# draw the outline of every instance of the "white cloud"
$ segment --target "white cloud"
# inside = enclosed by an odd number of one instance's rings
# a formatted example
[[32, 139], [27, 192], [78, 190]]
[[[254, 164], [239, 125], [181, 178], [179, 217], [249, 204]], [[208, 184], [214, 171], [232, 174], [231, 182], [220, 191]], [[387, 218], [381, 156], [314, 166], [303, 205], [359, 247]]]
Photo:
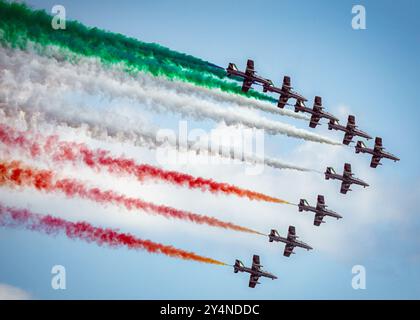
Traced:
[[0, 300], [28, 300], [32, 298], [30, 294], [22, 289], [5, 284], [0, 284]]

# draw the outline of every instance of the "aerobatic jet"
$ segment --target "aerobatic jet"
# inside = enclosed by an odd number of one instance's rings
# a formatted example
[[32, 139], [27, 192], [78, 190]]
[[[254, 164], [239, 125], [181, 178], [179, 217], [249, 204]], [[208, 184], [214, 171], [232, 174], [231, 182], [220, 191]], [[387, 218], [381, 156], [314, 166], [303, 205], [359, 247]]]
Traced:
[[328, 180], [330, 179], [335, 180], [341, 180], [342, 182], [340, 191], [343, 195], [347, 193], [347, 191], [351, 191], [350, 186], [352, 185], [350, 184], [355, 184], [360, 185], [364, 187], [368, 187], [370, 185], [360, 179], [356, 178], [353, 177], [353, 174], [351, 170], [351, 166], [349, 163], [345, 163], [343, 175], [340, 175], [336, 173], [332, 167], [327, 167], [325, 174], [325, 179]]
[[273, 280], [278, 278], [276, 276], [261, 269], [263, 267], [260, 263], [260, 257], [257, 255], [253, 255], [253, 261], [252, 266], [251, 268], [245, 267], [243, 263], [239, 260], [236, 260], [234, 266], [234, 272], [236, 273], [241, 272], [245, 272], [250, 273], [249, 286], [249, 287], [254, 288], [259, 282], [258, 281], [260, 277], [265, 277], [270, 278]]
[[284, 76], [283, 83], [281, 88], [275, 87], [272, 81], [271, 80], [267, 83], [263, 85], [263, 92], [267, 92], [267, 91], [276, 93], [280, 94], [280, 96], [278, 102], [278, 107], [280, 108], [284, 108], [290, 98], [293, 98], [300, 101], [305, 102], [307, 101], [307, 99], [298, 93], [292, 91], [293, 87], [291, 85], [291, 80], [289, 76]]
[[293, 249], [296, 247], [300, 247], [309, 250], [313, 249], [309, 245], [301, 241], [297, 240], [298, 236], [296, 235], [296, 231], [294, 226], [289, 226], [287, 238], [283, 237], [281, 237], [277, 231], [273, 229], [271, 231], [269, 235], [269, 242], [273, 242], [273, 241], [286, 243], [283, 255], [288, 257], [293, 253], [294, 255]]
[[301, 100], [297, 100], [295, 104], [295, 112], [304, 112], [312, 114], [309, 125], [311, 128], [315, 128], [319, 123], [320, 118], [325, 118], [334, 121], [338, 121], [338, 118], [337, 118], [331, 114], [324, 111], [323, 112], [322, 102], [322, 98], [319, 96], [315, 96], [314, 101], [313, 107], [312, 109], [305, 106], [304, 104]]
[[336, 218], [337, 220], [343, 217], [332, 210], [326, 209], [327, 205], [325, 204], [325, 200], [323, 195], [318, 195], [316, 207], [310, 206], [306, 199], [300, 199], [299, 206], [298, 204], [299, 212], [306, 211], [311, 211], [315, 213], [314, 224], [315, 225], [319, 227], [321, 223], [325, 223], [325, 221], [323, 221], [324, 216], [330, 216]]
[[254, 69], [254, 61], [249, 59], [247, 61], [247, 66], [245, 72], [239, 71], [235, 64], [233, 63], [229, 63], [228, 67], [226, 69], [228, 77], [232, 76], [236, 76], [242, 78], [243, 78], [243, 82], [242, 89], [243, 92], [248, 92], [251, 87], [253, 83], [258, 83], [262, 85], [267, 85], [271, 83], [273, 83], [269, 80], [261, 77], [257, 75], [255, 70]]
[[376, 136], [375, 141], [375, 145], [373, 149], [367, 148], [363, 142], [362, 141], [358, 141], [355, 147], [356, 151], [356, 153], [367, 153], [372, 155], [372, 161], [371, 159], [370, 167], [375, 168], [379, 165], [383, 165], [379, 162], [383, 158], [394, 160], [394, 162], [399, 161], [400, 159], [394, 155], [388, 152], [384, 151], [385, 148], [382, 145], [382, 138]]
[[372, 137], [366, 133], [358, 129], [355, 123], [355, 116], [353, 115], [349, 115], [348, 118], [347, 126], [343, 126], [338, 123], [338, 121], [334, 120], [330, 120], [330, 121], [328, 125], [328, 129], [331, 130], [333, 129], [345, 132], [345, 135], [343, 140], [343, 144], [348, 145], [352, 140], [354, 136], [359, 136], [368, 139], [368, 140], [373, 138]]

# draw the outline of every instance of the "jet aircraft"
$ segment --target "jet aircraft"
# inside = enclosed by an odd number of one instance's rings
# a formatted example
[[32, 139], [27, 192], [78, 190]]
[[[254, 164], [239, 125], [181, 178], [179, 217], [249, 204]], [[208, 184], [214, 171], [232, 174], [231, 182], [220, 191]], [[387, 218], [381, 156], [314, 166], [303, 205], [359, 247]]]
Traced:
[[316, 207], [310, 206], [308, 202], [304, 199], [300, 199], [299, 206], [298, 204], [299, 212], [306, 211], [310, 211], [315, 213], [314, 224], [315, 225], [319, 227], [321, 223], [325, 223], [326, 222], [322, 220], [326, 216], [330, 216], [336, 218], [337, 220], [341, 218], [342, 218], [342, 216], [333, 211], [326, 208], [325, 200], [323, 195], [318, 195]]
[[293, 253], [294, 255], [293, 249], [296, 247], [300, 247], [309, 250], [313, 249], [309, 245], [301, 241], [297, 240], [298, 236], [296, 235], [296, 231], [294, 226], [289, 226], [288, 230], [288, 234], [287, 237], [281, 237], [277, 231], [277, 230], [272, 229], [269, 235], [269, 242], [273, 242], [273, 241], [285, 243], [285, 247], [283, 255], [288, 257]]
[[294, 88], [291, 85], [291, 80], [289, 76], [284, 76], [283, 83], [281, 88], [275, 87], [272, 81], [270, 79], [268, 83], [263, 84], [263, 92], [272, 92], [280, 94], [280, 96], [278, 102], [278, 107], [280, 108], [284, 108], [290, 98], [293, 98], [299, 101], [305, 102], [308, 100], [307, 99], [298, 93], [291, 90]]
[[243, 92], [248, 92], [251, 87], [253, 83], [258, 83], [262, 85], [268, 85], [272, 82], [269, 80], [258, 76], [254, 68], [254, 61], [249, 59], [247, 61], [247, 66], [245, 72], [239, 71], [235, 64], [233, 63], [229, 63], [228, 67], [226, 69], [228, 77], [232, 76], [236, 76], [242, 78], [243, 78], [243, 82], [242, 89]]
[[370, 185], [360, 179], [353, 177], [353, 173], [352, 172], [350, 163], [346, 163], [345, 162], [343, 175], [340, 175], [336, 173], [332, 167], [327, 167], [325, 174], [325, 179], [328, 180], [330, 179], [335, 180], [341, 180], [342, 182], [340, 191], [343, 195], [347, 193], [347, 191], [351, 191], [350, 187], [352, 183], [353, 184], [362, 185], [360, 186], [366, 187]]
[[394, 162], [401, 160], [400, 159], [394, 155], [388, 152], [384, 151], [385, 148], [383, 147], [382, 142], [382, 138], [376, 136], [375, 141], [375, 145], [373, 149], [367, 148], [363, 142], [362, 141], [358, 141], [355, 147], [356, 153], [367, 153], [372, 155], [372, 159], [370, 165], [370, 167], [375, 168], [379, 165], [383, 165], [379, 162], [382, 158], [386, 158], [392, 160], [394, 160]]
[[372, 137], [366, 133], [358, 129], [355, 123], [355, 116], [353, 115], [349, 115], [348, 118], [347, 126], [343, 126], [338, 123], [338, 121], [334, 120], [330, 120], [330, 121], [328, 125], [328, 129], [331, 130], [333, 129], [345, 132], [345, 135], [343, 140], [343, 144], [348, 145], [352, 140], [354, 136], [359, 136], [368, 139], [368, 140], [373, 138]]
[[260, 263], [260, 257], [257, 255], [253, 255], [253, 259], [252, 266], [251, 268], [245, 267], [243, 263], [239, 260], [236, 260], [234, 266], [234, 271], [235, 273], [242, 272], [250, 273], [249, 286], [249, 287], [254, 288], [259, 282], [258, 281], [260, 277], [265, 277], [270, 278], [273, 280], [278, 278], [276, 276], [261, 269], [263, 267]]
[[315, 96], [314, 101], [313, 107], [312, 109], [305, 106], [303, 102], [301, 100], [297, 100], [295, 106], [295, 112], [304, 112], [308, 113], [312, 115], [310, 121], [309, 125], [311, 128], [315, 128], [318, 124], [321, 118], [325, 118], [334, 121], [338, 121], [338, 118], [337, 118], [331, 114], [324, 111], [323, 112], [322, 102], [322, 98], [319, 96]]

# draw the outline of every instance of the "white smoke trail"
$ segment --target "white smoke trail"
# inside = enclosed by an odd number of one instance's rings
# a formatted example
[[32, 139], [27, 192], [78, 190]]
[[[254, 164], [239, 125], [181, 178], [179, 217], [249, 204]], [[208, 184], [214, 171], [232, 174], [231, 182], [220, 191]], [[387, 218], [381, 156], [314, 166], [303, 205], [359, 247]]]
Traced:
[[[240, 108], [247, 108], [270, 113], [309, 121], [310, 118], [306, 115], [298, 113], [285, 109], [280, 109], [273, 104], [268, 102], [249, 97], [246, 97], [226, 92], [216, 88], [212, 89], [195, 85], [191, 83], [176, 81], [176, 92], [195, 96], [218, 103], [224, 104], [229, 103]], [[26, 49], [30, 51], [35, 51], [40, 55], [49, 57], [61, 61], [66, 60], [70, 60], [79, 64], [90, 65], [89, 69], [93, 70], [104, 69], [111, 73], [113, 78], [121, 82], [129, 81], [126, 76], [142, 83], [144, 78], [151, 78], [147, 80], [152, 82], [154, 78], [142, 73], [126, 71], [130, 69], [124, 63], [108, 65], [103, 65], [96, 59], [89, 59], [68, 50], [53, 45], [43, 46], [27, 40]], [[164, 88], [170, 90], [174, 89], [173, 82], [168, 80], [163, 77], [158, 84]], [[233, 80], [227, 79], [226, 81], [237, 83]]]
[[[159, 112], [177, 112], [187, 117], [192, 117], [197, 120], [210, 119], [217, 121], [224, 121], [227, 125], [241, 124], [251, 128], [263, 129], [270, 134], [282, 134], [292, 137], [323, 143], [337, 145], [341, 143], [296, 127], [257, 116], [248, 116], [231, 107], [220, 108], [218, 104], [204, 100], [194, 95], [179, 92], [178, 83], [155, 77], [144, 76], [135, 80], [122, 74], [107, 70], [98, 66], [99, 61], [92, 59], [80, 59], [76, 66], [68, 62], [39, 56], [30, 52], [25, 52], [18, 50], [9, 50], [0, 48], [0, 66], [3, 70], [2, 80], [5, 85], [12, 86], [18, 83], [20, 88], [44, 83], [51, 88], [65, 87], [69, 89], [77, 89], [92, 94], [100, 93], [109, 98], [128, 98], [141, 103], [151, 110]], [[117, 79], [124, 76], [125, 80]]]
[[[116, 115], [112, 111], [103, 113], [98, 117], [98, 112], [93, 108], [89, 108], [79, 105], [72, 105], [71, 107], [63, 101], [55, 101], [53, 105], [57, 108], [50, 108], [45, 111], [37, 111], [43, 108], [39, 105], [45, 100], [41, 96], [42, 93], [38, 91], [37, 99], [30, 99], [26, 102], [20, 97], [21, 102], [0, 103], [0, 122], [18, 127], [22, 129], [33, 129], [37, 130], [41, 127], [46, 127], [50, 126], [80, 130], [88, 136], [95, 139], [110, 142], [119, 142], [132, 144], [136, 146], [152, 149], [163, 147], [171, 148], [181, 152], [192, 151], [198, 154], [207, 154], [242, 161], [246, 163], [257, 164], [264, 164], [276, 169], [287, 169], [310, 172], [314, 170], [285, 163], [277, 159], [268, 157], [260, 157], [254, 154], [245, 154], [238, 156], [232, 149], [228, 149], [223, 146], [219, 149], [210, 149], [208, 145], [199, 144], [195, 141], [188, 141], [186, 146], [179, 144], [177, 140], [169, 138], [164, 141], [157, 140], [157, 131], [158, 129], [144, 123], [140, 123], [141, 119], [134, 118], [135, 128], [132, 126], [131, 117], [122, 113]], [[62, 110], [72, 110], [70, 111], [62, 112]]]

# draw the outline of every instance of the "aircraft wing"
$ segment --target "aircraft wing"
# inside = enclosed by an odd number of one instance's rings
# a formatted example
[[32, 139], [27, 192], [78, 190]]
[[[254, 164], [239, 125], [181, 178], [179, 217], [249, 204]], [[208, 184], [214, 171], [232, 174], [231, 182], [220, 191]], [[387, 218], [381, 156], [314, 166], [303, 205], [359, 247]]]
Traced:
[[313, 111], [316, 113], [321, 113], [322, 111], [322, 106], [318, 104], [315, 103], [313, 107]]
[[325, 208], [325, 200], [323, 195], [318, 195], [317, 202], [317, 209], [320, 210]]
[[344, 136], [343, 143], [343, 144], [348, 145], [352, 140], [354, 136], [352, 133], [346, 132]]
[[250, 59], [247, 60], [247, 65], [245, 73], [248, 75], [254, 75], [255, 72], [254, 67], [254, 61]]
[[311, 128], [315, 128], [318, 125], [320, 118], [318, 115], [313, 114], [311, 117], [309, 125]]
[[289, 97], [289, 95], [283, 94], [281, 94], [278, 101], [278, 105], [281, 109], [282, 108], [287, 104]]
[[322, 222], [324, 215], [320, 214], [317, 213], [315, 216], [314, 221], [314, 225], [319, 226], [320, 226], [320, 225]]
[[260, 264], [260, 257], [258, 255], [254, 255], [253, 257], [252, 270], [257, 271], [259, 271], [261, 267]]
[[373, 155], [370, 165], [372, 168], [376, 168], [379, 165], [381, 158], [382, 157], [374, 156]]
[[341, 187], [340, 192], [344, 194], [346, 194], [350, 187], [350, 183], [345, 182], [343, 181], [341, 185]]
[[244, 92], [248, 92], [251, 87], [253, 83], [253, 81], [248, 79], [244, 79], [242, 87], [242, 91]]
[[348, 121], [347, 126], [353, 128], [355, 128], [356, 125], [355, 120], [355, 116], [353, 115], [349, 115], [348, 117]]
[[379, 152], [382, 151], [383, 147], [382, 142], [382, 138], [378, 137], [375, 138], [375, 143], [374, 150], [375, 152]]
[[285, 247], [284, 252], [284, 256], [285, 256], [289, 257], [292, 253], [294, 248], [294, 246], [289, 244], [286, 244]]
[[293, 226], [289, 226], [287, 239], [290, 241], [292, 241], [296, 240], [296, 234], [295, 227]]
[[252, 274], [250, 274], [249, 285], [249, 287], [254, 288], [255, 288], [256, 284], [258, 283], [259, 278], [260, 277]]
[[344, 168], [343, 176], [349, 178], [347, 177], [351, 177], [352, 173], [351, 164], [347, 163], [345, 163]]

